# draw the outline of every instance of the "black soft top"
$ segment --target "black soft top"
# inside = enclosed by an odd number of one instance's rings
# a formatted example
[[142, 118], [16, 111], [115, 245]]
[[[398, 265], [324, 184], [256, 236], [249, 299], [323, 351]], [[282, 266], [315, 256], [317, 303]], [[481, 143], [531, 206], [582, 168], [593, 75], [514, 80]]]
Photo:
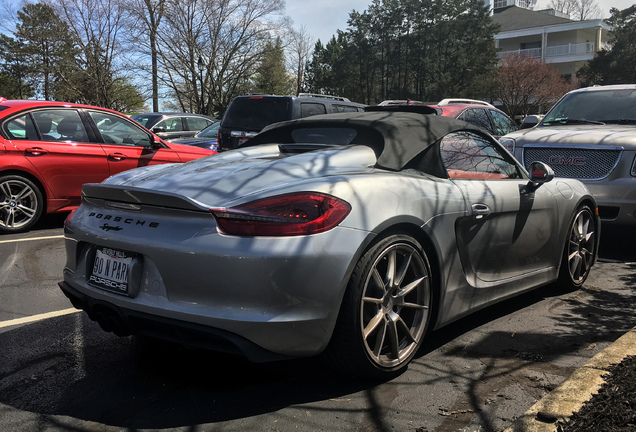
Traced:
[[247, 142], [247, 146], [271, 143], [291, 143], [291, 131], [300, 128], [353, 128], [359, 133], [350, 144], [368, 145], [376, 151], [377, 159], [377, 166], [388, 170], [399, 171], [405, 168], [412, 167], [439, 177], [448, 177], [439, 155], [439, 146], [434, 146], [441, 138], [450, 133], [460, 131], [470, 131], [485, 137], [481, 130], [466, 122], [452, 118], [408, 112], [358, 112], [320, 115], [272, 124], [263, 129], [261, 133]]

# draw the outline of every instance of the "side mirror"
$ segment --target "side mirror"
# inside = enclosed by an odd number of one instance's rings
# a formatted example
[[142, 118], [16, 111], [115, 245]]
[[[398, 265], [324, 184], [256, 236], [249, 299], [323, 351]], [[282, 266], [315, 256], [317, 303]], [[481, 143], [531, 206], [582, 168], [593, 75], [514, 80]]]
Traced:
[[535, 126], [540, 122], [543, 117], [543, 115], [530, 115], [525, 117], [521, 125], [520, 124], [520, 129], [522, 129], [531, 128]]
[[153, 135], [152, 138], [152, 142], [151, 147], [155, 149], [164, 147], [164, 144], [161, 138], [155, 135]]
[[542, 184], [552, 181], [555, 175], [554, 172], [550, 166], [542, 162], [538, 162], [534, 161], [536, 162], [531, 163], [529, 171], [530, 182], [529, 186], [538, 187]]
[[166, 132], [166, 128], [164, 127], [159, 127], [159, 126], [152, 129], [152, 132], [157, 133], [162, 133]]

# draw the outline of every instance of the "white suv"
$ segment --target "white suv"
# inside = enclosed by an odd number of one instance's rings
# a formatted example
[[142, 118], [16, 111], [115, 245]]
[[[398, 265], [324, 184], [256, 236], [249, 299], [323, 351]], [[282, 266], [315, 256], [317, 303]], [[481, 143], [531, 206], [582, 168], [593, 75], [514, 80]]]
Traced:
[[[533, 161], [540, 161], [549, 164], [553, 169], [557, 177], [575, 178], [584, 182], [599, 204], [599, 213], [603, 223], [611, 225], [636, 225], [636, 84], [624, 85], [596, 86], [571, 91], [558, 101], [555, 105], [535, 127], [521, 130], [506, 135], [499, 140], [508, 148], [512, 148], [515, 156], [528, 168]], [[564, 188], [562, 194], [567, 195], [569, 191]]]

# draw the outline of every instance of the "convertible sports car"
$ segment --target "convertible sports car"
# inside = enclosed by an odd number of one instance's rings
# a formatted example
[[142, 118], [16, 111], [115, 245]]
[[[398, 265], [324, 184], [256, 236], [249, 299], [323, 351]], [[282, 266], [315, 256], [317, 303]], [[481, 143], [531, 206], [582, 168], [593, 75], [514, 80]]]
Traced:
[[138, 168], [83, 187], [83, 203], [66, 222], [65, 230], [67, 261], [60, 287], [76, 307], [84, 310], [105, 329], [120, 335], [144, 335], [246, 356], [254, 362], [321, 354], [334, 366], [366, 378], [390, 377], [403, 371], [422, 345], [426, 333], [478, 309], [539, 286], [556, 282], [571, 289], [583, 285], [596, 259], [600, 226], [595, 201], [579, 180], [553, 179], [553, 171], [543, 163], [532, 164], [530, 174], [491, 136], [469, 124], [452, 118], [404, 112], [370, 112], [322, 115], [271, 125], [241, 148], [185, 164]]

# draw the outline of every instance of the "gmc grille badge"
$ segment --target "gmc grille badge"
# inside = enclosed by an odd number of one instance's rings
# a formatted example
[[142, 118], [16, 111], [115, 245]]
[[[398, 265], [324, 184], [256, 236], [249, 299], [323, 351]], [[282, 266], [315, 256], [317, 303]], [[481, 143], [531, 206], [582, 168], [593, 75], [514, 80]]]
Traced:
[[562, 165], [581, 166], [585, 166], [585, 157], [573, 157], [553, 156], [549, 156], [549, 165]]

